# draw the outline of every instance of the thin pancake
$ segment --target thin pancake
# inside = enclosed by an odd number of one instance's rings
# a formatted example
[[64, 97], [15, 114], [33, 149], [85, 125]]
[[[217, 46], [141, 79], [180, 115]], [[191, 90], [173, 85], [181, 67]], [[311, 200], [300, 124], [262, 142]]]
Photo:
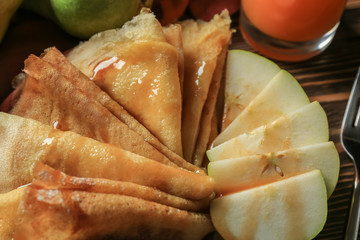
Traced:
[[54, 169], [42, 163], [37, 162], [34, 167], [32, 173], [34, 178], [33, 183], [44, 188], [59, 189], [71, 189], [75, 190], [99, 193], [104, 193], [119, 194], [134, 197], [172, 207], [189, 211], [205, 211], [209, 205], [210, 198], [198, 201], [184, 199], [160, 191], [156, 189], [133, 183], [129, 182], [116, 181], [102, 178], [81, 178], [67, 175], [60, 171]]
[[227, 50], [227, 46], [223, 48], [223, 49], [217, 60], [217, 65], [213, 75], [213, 78], [211, 82], [207, 98], [205, 103], [203, 109], [201, 117], [199, 129], [199, 133], [197, 139], [196, 145], [193, 156], [192, 163], [197, 166], [202, 166], [203, 159], [208, 146], [212, 126], [211, 122], [216, 109], [216, 103], [221, 83]]
[[142, 12], [124, 25], [121, 29], [108, 30], [95, 35], [87, 41], [76, 47], [69, 53], [68, 58], [73, 64], [89, 77], [140, 122], [164, 144], [178, 155], [182, 156], [181, 133], [181, 93], [178, 69], [178, 54], [175, 48], [167, 42], [160, 24], [152, 13]]
[[[207, 144], [207, 149], [210, 149], [211, 145], [213, 141], [219, 133], [219, 123], [220, 115], [214, 113], [212, 118], [211, 120], [211, 124], [210, 131], [209, 140]], [[205, 155], [202, 161], [202, 167], [205, 169], [207, 169], [209, 162], [209, 160], [206, 154]]]
[[14, 224], [18, 207], [21, 199], [24, 193], [25, 188], [24, 187], [13, 190], [7, 193], [0, 194], [0, 239], [4, 240], [8, 240], [12, 239], [14, 228]]
[[31, 119], [27, 119], [4, 113], [0, 113], [0, 147], [2, 151], [0, 158], [0, 167], [2, 173], [0, 177], [0, 192], [8, 191], [27, 183], [31, 182], [31, 167], [36, 161], [40, 161], [49, 165], [70, 175], [81, 177], [105, 178], [122, 181], [128, 181], [146, 186], [153, 187], [170, 194], [188, 199], [199, 200], [207, 197], [213, 193], [214, 187], [213, 180], [209, 177], [159, 163], [159, 162], [143, 157], [116, 147], [112, 145], [99, 142], [90, 138], [87, 138], [69, 131], [65, 132], [54, 129]]
[[127, 125], [114, 116], [111, 112], [85, 91], [81, 92], [69, 81], [58, 72], [53, 66], [31, 54], [25, 62], [25, 67], [24, 71], [26, 75], [21, 94], [18, 100], [10, 113], [20, 116], [33, 119], [65, 131], [69, 130], [84, 136], [93, 138], [99, 141], [112, 144], [116, 146], [154, 160], [174, 166], [177, 166], [173, 163], [136, 133], [128, 128]]
[[181, 91], [181, 93], [183, 93], [183, 89], [184, 71], [184, 60], [183, 45], [182, 36], [181, 25], [179, 24], [171, 24], [163, 28], [164, 34], [168, 42], [175, 47], [178, 53], [178, 68]]
[[209, 216], [204, 214], [194, 213], [185, 211], [137, 198], [116, 194], [99, 193], [80, 191], [68, 189], [45, 189], [35, 185], [31, 185], [26, 190], [25, 196], [21, 202], [16, 220], [14, 239], [53, 239], [55, 235], [57, 239], [125, 239], [129, 240], [134, 239], [201, 239], [207, 234], [214, 230]]
[[140, 135], [149, 143], [173, 162], [180, 167], [198, 173], [205, 174], [199, 168], [187, 162], [164, 145], [133, 117], [120, 105], [110, 98], [110, 96], [103, 91], [92, 81], [74, 66], [55, 48], [50, 48], [45, 51], [42, 59], [50, 63], [79, 90], [87, 94], [90, 99], [95, 99], [132, 130]]
[[220, 15], [215, 15], [213, 19], [209, 22], [189, 20], [181, 22], [183, 37], [184, 56], [185, 62], [184, 89], [183, 102], [182, 125], [182, 138], [184, 157], [187, 161], [192, 161], [193, 154], [195, 147], [200, 125], [202, 111], [207, 98], [210, 86], [217, 63], [217, 59], [221, 52], [227, 45], [231, 36], [230, 29], [230, 18], [226, 10]]

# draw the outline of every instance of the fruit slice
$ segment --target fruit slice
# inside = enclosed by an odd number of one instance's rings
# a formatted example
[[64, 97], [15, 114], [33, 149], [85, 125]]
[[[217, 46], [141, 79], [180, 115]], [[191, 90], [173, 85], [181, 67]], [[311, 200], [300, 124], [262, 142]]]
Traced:
[[267, 153], [277, 151], [309, 145], [317, 143], [326, 142], [329, 140], [329, 129], [326, 115], [320, 104], [317, 102], [313, 102], [287, 115], [283, 116], [271, 123], [262, 126], [250, 132], [243, 134], [207, 151], [207, 155], [210, 161], [239, 157], [247, 155]]
[[324, 226], [327, 216], [327, 200], [326, 187], [323, 179], [320, 170], [312, 170], [312, 171], [280, 181], [243, 191], [221, 197], [212, 201], [210, 212], [212, 220], [217, 231], [227, 240], [238, 239], [236, 240], [259, 239], [275, 240], [290, 239], [294, 240], [301, 239], [311, 239], [317, 235]]
[[320, 169], [324, 178], [326, 184], [328, 197], [332, 194], [337, 182], [339, 173], [339, 156], [337, 151], [333, 142], [326, 142], [293, 149], [289, 149], [275, 153], [261, 154], [254, 155], [233, 159], [228, 159], [221, 161], [211, 162], [208, 166], [208, 173], [215, 181], [215, 189], [217, 193], [227, 193], [246, 189], [276, 181], [312, 170], [316, 169]]
[[228, 52], [226, 69], [224, 113], [222, 123], [222, 129], [226, 128], [243, 110], [262, 90], [280, 70], [279, 66], [273, 62], [257, 54], [242, 50], [229, 50]]
[[241, 134], [252, 130], [275, 120], [283, 115], [291, 112], [309, 103], [309, 100], [306, 94], [298, 82], [291, 74], [284, 70], [281, 70], [255, 98], [234, 120], [214, 141], [213, 145], [216, 146]]

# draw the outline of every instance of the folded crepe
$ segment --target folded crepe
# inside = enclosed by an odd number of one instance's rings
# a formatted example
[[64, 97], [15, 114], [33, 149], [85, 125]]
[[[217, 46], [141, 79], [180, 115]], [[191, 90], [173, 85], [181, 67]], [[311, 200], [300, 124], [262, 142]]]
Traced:
[[14, 239], [53, 239], [55, 235], [57, 239], [61, 240], [76, 239], [124, 239], [129, 240], [134, 239], [187, 239], [185, 240], [196, 239], [200, 240], [209, 233], [214, 230], [209, 216], [205, 214], [190, 212], [174, 208], [153, 202], [134, 197], [118, 194], [90, 192], [74, 189], [60, 189], [44, 188], [33, 184], [28, 186], [19, 207], [18, 213], [15, 220]]
[[[211, 122], [209, 138], [206, 149], [210, 149], [213, 141], [219, 133], [220, 129], [219, 128], [219, 121], [221, 114], [215, 114], [214, 112]], [[209, 162], [210, 162], [206, 154], [205, 154], [202, 160], [202, 167], [205, 169], [207, 169]]]
[[[177, 166], [150, 144], [144, 140], [144, 138], [132, 130], [115, 116], [88, 93], [90, 89], [79, 90], [53, 66], [47, 62], [31, 54], [25, 62], [25, 79], [21, 87], [21, 93], [10, 113], [27, 118], [30, 118], [51, 126], [57, 129], [73, 131], [81, 135], [95, 139], [102, 142], [109, 143], [126, 150], [173, 166]], [[55, 49], [51, 49], [48, 51], [55, 51]], [[60, 54], [57, 50], [56, 53]]]
[[15, 225], [15, 220], [17, 211], [20, 201], [23, 196], [25, 191], [25, 187], [21, 187], [13, 190], [9, 192], [0, 194], [0, 239], [4, 240], [8, 240], [12, 239]]
[[208, 95], [203, 108], [199, 126], [199, 131], [195, 147], [192, 158], [192, 163], [197, 166], [202, 166], [203, 161], [205, 156], [205, 153], [208, 148], [209, 144], [212, 140], [210, 139], [211, 131], [215, 131], [212, 121], [214, 121], [213, 117], [217, 114], [216, 109], [216, 105], [219, 91], [223, 74], [223, 70], [224, 68], [226, 55], [228, 50], [226, 45], [222, 50], [220, 54], [217, 59], [217, 63], [209, 89]]
[[182, 36], [181, 25], [179, 24], [170, 24], [170, 25], [163, 27], [164, 34], [166, 39], [169, 43], [175, 47], [178, 53], [178, 67], [179, 77], [180, 83], [181, 93], [183, 93], [183, 89], [184, 71], [184, 60], [183, 45]]
[[180, 83], [178, 69], [178, 53], [175, 47], [168, 43], [160, 24], [156, 19], [153, 13], [143, 11], [138, 15], [128, 22], [120, 29], [113, 29], [96, 34], [87, 41], [74, 48], [68, 55], [68, 59], [85, 74], [89, 77], [140, 122], [165, 145], [182, 157], [181, 130], [181, 111], [182, 105]]
[[122, 181], [127, 181], [155, 188], [167, 193], [180, 197], [195, 200], [199, 200], [207, 197], [213, 193], [214, 189], [214, 184], [212, 179], [208, 176], [169, 166], [113, 146], [113, 145], [99, 142], [90, 138], [84, 137], [73, 132], [54, 129], [37, 121], [5, 113], [0, 113], [0, 148], [3, 152], [0, 156], [0, 168], [2, 173], [0, 177], [0, 192], [5, 192], [32, 181], [31, 170], [33, 164], [38, 161], [45, 163], [54, 168], [73, 176], [84, 177], [105, 178]]
[[[120, 105], [116, 102], [107, 94], [103, 91], [92, 81], [74, 66], [55, 48], [48, 48], [40, 58], [48, 63], [62, 75], [62, 79], [67, 81], [72, 85], [73, 91], [81, 92], [91, 103], [99, 105], [93, 102], [98, 102], [101, 106], [96, 108], [103, 108], [101, 113], [109, 112], [126, 125], [125, 127], [118, 123], [118, 127], [121, 132], [118, 136], [113, 133], [107, 133], [107, 138], [94, 138], [101, 141], [107, 140], [106, 142], [119, 146], [118, 143], [123, 144], [127, 144], [121, 142], [124, 140], [128, 142], [129, 146], [125, 149], [147, 157], [157, 160], [165, 162], [166, 160], [144, 143], [141, 141], [145, 141], [171, 161], [180, 167], [194, 172], [203, 173], [200, 169], [187, 162], [164, 145], [141, 124], [134, 118]], [[21, 112], [13, 108], [12, 113], [28, 117], [31, 115], [34, 117], [33, 109], [28, 109], [27, 101], [34, 101], [35, 96], [31, 96], [30, 99], [25, 99], [24, 104], [18, 103], [16, 108], [24, 107]], [[91, 126], [91, 120], [88, 129], [93, 138], [98, 136], [92, 132], [96, 129], [103, 128], [98, 131], [106, 131], [105, 128], [109, 126], [108, 120], [96, 126]], [[40, 73], [45, 70], [41, 69], [41, 71], [31, 71], [32, 78], [41, 78]], [[74, 129], [71, 124], [67, 124], [68, 129], [80, 133]], [[89, 105], [85, 105], [79, 110], [92, 111], [96, 111], [91, 109], [83, 109]], [[42, 95], [41, 92], [37, 92], [38, 97]], [[79, 116], [76, 113], [74, 121]], [[66, 108], [76, 107], [71, 105]], [[58, 128], [63, 126], [57, 124]], [[57, 123], [55, 118], [53, 123]], [[55, 88], [54, 91], [60, 91]], [[43, 108], [41, 112], [46, 111]], [[111, 115], [107, 117], [112, 119]], [[25, 111], [27, 115], [23, 115]], [[34, 119], [40, 120], [38, 117]], [[52, 123], [50, 119], [48, 123]], [[36, 105], [36, 108], [41, 107]], [[114, 138], [109, 137], [114, 135]], [[46, 100], [53, 100], [51, 98]], [[65, 116], [68, 118], [71, 116]], [[43, 114], [38, 115], [43, 116]]]
[[[51, 197], [54, 201], [57, 196], [53, 194], [50, 198], [46, 193], [51, 193], [71, 190], [92, 193], [96, 193], [127, 196], [133, 197], [133, 202], [140, 202], [139, 205], [149, 206], [156, 205], [164, 205], [162, 208], [166, 206], [173, 208], [179, 209], [178, 213], [174, 211], [173, 218], [184, 218], [184, 212], [189, 211], [189, 215], [200, 216], [205, 220], [204, 224], [198, 227], [206, 227], [209, 232], [212, 228], [209, 224], [208, 215], [198, 213], [194, 214], [190, 212], [205, 210], [208, 206], [210, 198], [205, 201], [192, 201], [167, 194], [155, 189], [128, 182], [124, 182], [95, 178], [80, 178], [67, 175], [44, 164], [36, 162], [32, 172], [34, 178], [31, 184], [22, 187], [0, 195], [0, 239], [7, 240], [14, 239], [15, 222], [22, 222], [26, 217], [25, 224], [26, 224], [25, 231], [28, 231], [28, 226], [36, 217], [40, 212], [42, 216], [53, 217], [52, 215], [47, 215], [42, 212], [43, 210], [48, 211], [49, 209], [39, 208], [35, 211], [28, 211], [29, 205], [24, 204], [27, 200], [27, 193], [34, 191], [28, 188], [42, 189], [40, 194], [36, 198], [31, 201], [31, 207], [39, 205], [38, 201], [50, 200]], [[25, 232], [30, 235], [25, 238], [29, 238], [40, 239], [44, 237], [43, 233], [33, 235], [32, 232]], [[113, 234], [100, 229], [99, 232], [95, 231], [87, 237], [94, 237], [104, 233]], [[17, 231], [16, 238], [19, 238], [19, 232], [24, 235], [24, 226], [17, 226]], [[44, 230], [45, 225], [36, 225], [37, 230]], [[95, 207], [103, 207], [102, 202], [94, 203]], [[121, 237], [126, 238], [129, 233], [123, 231]], [[46, 233], [51, 231], [54, 235], [54, 230], [51, 226], [50, 229], [46, 229]], [[130, 212], [132, 208], [128, 208], [129, 216], [134, 217]], [[185, 217], [185, 221], [191, 220], [191, 218]], [[206, 229], [200, 229], [200, 234]], [[46, 202], [51, 204], [56, 205], [54, 202]], [[44, 224], [45, 220], [43, 219], [40, 224]], [[21, 203], [20, 211], [18, 208]], [[151, 214], [150, 210], [147, 214]], [[74, 239], [72, 235], [70, 239]], [[154, 232], [154, 229], [149, 230]], [[188, 232], [188, 229], [183, 230]], [[31, 231], [35, 230], [30, 228]], [[85, 217], [90, 218], [90, 216]]]
[[[182, 138], [184, 158], [189, 162], [193, 162], [193, 156], [197, 140], [201, 146], [208, 144], [209, 130], [202, 130], [203, 125], [209, 123], [214, 111], [217, 94], [219, 90], [221, 75], [226, 55], [226, 50], [231, 38], [230, 23], [231, 21], [228, 13], [225, 9], [220, 15], [215, 15], [213, 19], [209, 22], [189, 20], [181, 21], [183, 39], [184, 59], [185, 64], [183, 104], [182, 123]], [[206, 131], [206, 132], [199, 135], [200, 131]], [[200, 158], [197, 155], [196, 159]]]
[[59, 189], [70, 189], [89, 192], [102, 193], [119, 194], [134, 197], [179, 209], [193, 212], [206, 211], [209, 206], [210, 198], [206, 198], [200, 201], [190, 200], [171, 195], [150, 187], [145, 186], [129, 182], [111, 180], [103, 178], [82, 178], [70, 176], [47, 165], [40, 162], [36, 162], [32, 171], [33, 181], [31, 183], [44, 188]]

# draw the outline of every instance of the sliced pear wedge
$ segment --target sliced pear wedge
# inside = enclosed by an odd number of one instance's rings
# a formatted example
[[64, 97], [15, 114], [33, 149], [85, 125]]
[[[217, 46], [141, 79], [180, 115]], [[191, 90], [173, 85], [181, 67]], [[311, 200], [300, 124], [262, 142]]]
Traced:
[[212, 220], [217, 231], [227, 240], [246, 240], [250, 239], [259, 240], [286, 240], [290, 239], [295, 240], [312, 239], [320, 232], [324, 225], [327, 217], [327, 196], [325, 183], [320, 170], [313, 170], [284, 180], [220, 197], [212, 201], [210, 211]]
[[270, 81], [280, 70], [279, 66], [273, 62], [257, 54], [247, 51], [235, 49], [228, 51], [225, 78], [225, 88], [224, 111], [222, 122], [222, 129], [225, 129], [264, 88]]
[[250, 103], [234, 120], [213, 142], [213, 146], [216, 146], [241, 134], [249, 131], [273, 121], [282, 116], [310, 103], [309, 99], [301, 86], [295, 78], [291, 74], [284, 70], [280, 70], [276, 75], [262, 91]]
[[232, 192], [236, 190], [238, 191], [277, 181], [312, 170], [317, 169], [321, 170], [323, 176], [326, 184], [328, 198], [331, 195], [335, 188], [338, 179], [340, 163], [339, 156], [335, 146], [333, 142], [326, 142], [297, 148], [284, 150], [279, 152], [264, 154], [259, 154], [226, 160], [211, 162], [208, 166], [208, 173], [215, 181], [215, 186], [216, 192], [221, 193]]
[[242, 134], [222, 144], [207, 151], [207, 155], [210, 161], [214, 161], [231, 158], [235, 158], [247, 155], [260, 154], [285, 150], [286, 149], [299, 147], [329, 141], [329, 128], [326, 114], [321, 106], [318, 102], [313, 102], [287, 115], [284, 115], [273, 122], [262, 126], [250, 132]]

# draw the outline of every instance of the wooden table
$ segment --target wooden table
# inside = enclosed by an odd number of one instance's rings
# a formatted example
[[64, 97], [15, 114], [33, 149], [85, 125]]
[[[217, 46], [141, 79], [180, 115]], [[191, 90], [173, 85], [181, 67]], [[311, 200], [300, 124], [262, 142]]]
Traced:
[[[324, 229], [316, 239], [343, 239], [349, 207], [351, 193], [353, 185], [354, 171], [352, 162], [344, 152], [339, 139], [341, 122], [351, 87], [360, 63], [360, 0], [349, 0], [348, 4], [337, 33], [333, 42], [327, 50], [320, 55], [310, 60], [297, 63], [290, 63], [276, 62], [283, 68], [291, 72], [301, 84], [312, 101], [319, 101], [327, 113], [330, 129], [330, 140], [334, 141], [340, 154], [341, 162], [339, 181], [335, 190], [329, 201], [329, 208], [328, 219]], [[32, 53], [38, 55], [46, 48], [54, 45], [63, 51], [77, 44], [79, 40], [69, 36], [53, 24], [35, 15], [24, 12], [20, 12], [13, 20], [6, 37], [0, 47], [0, 102], [11, 92], [11, 78], [22, 69], [25, 57]], [[234, 35], [231, 47], [253, 51], [244, 41], [238, 30]], [[233, 26], [237, 30], [237, 16], [235, 16]]]

